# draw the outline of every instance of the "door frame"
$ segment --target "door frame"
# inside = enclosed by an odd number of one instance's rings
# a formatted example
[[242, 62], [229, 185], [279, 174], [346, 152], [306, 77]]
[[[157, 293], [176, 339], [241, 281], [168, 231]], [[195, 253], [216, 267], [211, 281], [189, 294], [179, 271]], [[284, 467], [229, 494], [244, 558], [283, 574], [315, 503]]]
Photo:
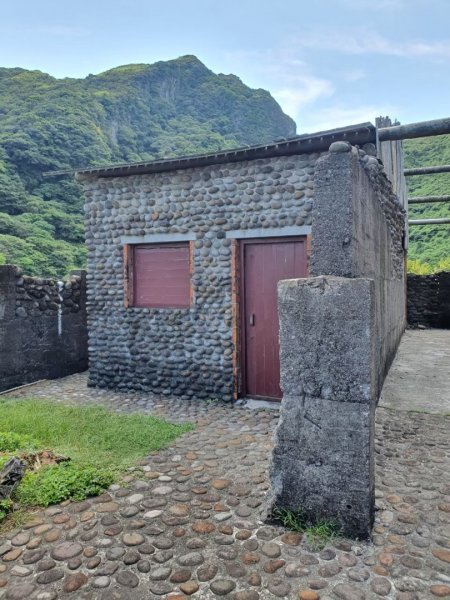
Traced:
[[[236, 308], [234, 315], [235, 322], [233, 326], [235, 341], [235, 383], [234, 387], [235, 391], [235, 400], [247, 397], [246, 388], [246, 339], [247, 325], [245, 317], [245, 250], [246, 246], [254, 244], [268, 244], [288, 242], [301, 242], [305, 243], [307, 266], [307, 274], [309, 274], [310, 247], [311, 235], [296, 235], [292, 236], [274, 236], [259, 238], [248, 238], [236, 240], [235, 253], [235, 271], [234, 278], [235, 282], [233, 303]], [[261, 397], [261, 399], [276, 402], [281, 402], [281, 398], [273, 398]]]

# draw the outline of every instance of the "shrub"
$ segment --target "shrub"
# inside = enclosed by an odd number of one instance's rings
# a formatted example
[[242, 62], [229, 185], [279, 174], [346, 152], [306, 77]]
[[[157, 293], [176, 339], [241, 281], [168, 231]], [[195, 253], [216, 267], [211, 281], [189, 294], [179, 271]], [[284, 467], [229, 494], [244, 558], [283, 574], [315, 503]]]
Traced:
[[98, 495], [113, 483], [114, 477], [113, 472], [106, 470], [100, 470], [93, 467], [84, 467], [63, 463], [55, 466], [45, 467], [36, 472], [30, 472], [26, 474], [16, 492], [17, 499], [24, 505], [33, 506], [47, 506], [61, 502], [67, 499], [79, 501], [83, 500], [87, 497]]

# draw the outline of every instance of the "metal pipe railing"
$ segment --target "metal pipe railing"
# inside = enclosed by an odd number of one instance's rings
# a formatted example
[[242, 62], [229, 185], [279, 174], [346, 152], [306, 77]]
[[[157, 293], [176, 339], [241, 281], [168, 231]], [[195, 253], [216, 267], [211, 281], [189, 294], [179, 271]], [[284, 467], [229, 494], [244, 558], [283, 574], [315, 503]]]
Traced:
[[392, 126], [378, 129], [377, 132], [378, 138], [380, 142], [433, 136], [439, 135], [450, 134], [450, 118], [445, 118], [434, 120], [414, 123], [403, 125]]
[[450, 195], [444, 195], [440, 196], [422, 196], [412, 197], [408, 198], [408, 204], [420, 204], [427, 203], [446, 202], [450, 202]]
[[410, 220], [408, 221], [408, 225], [412, 226], [419, 225], [433, 225], [450, 224], [450, 218], [438, 218], [434, 219], [430, 218], [432, 219], [424, 219]]
[[441, 173], [445, 173], [450, 172], [450, 165], [442, 165], [438, 166], [434, 166], [417, 168], [404, 169], [404, 176], [420, 175], [431, 174]]

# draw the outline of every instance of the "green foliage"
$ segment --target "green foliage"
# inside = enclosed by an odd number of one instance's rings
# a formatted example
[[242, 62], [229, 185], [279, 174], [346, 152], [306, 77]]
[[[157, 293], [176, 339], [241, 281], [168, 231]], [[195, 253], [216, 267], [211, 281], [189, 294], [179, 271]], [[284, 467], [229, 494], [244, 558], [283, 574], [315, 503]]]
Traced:
[[[414, 261], [420, 261], [430, 273], [440, 270], [448, 270], [448, 266], [443, 268], [438, 266], [441, 261], [450, 259], [450, 224], [438, 225], [411, 226], [409, 230], [409, 245], [408, 256]], [[405, 165], [409, 168], [450, 164], [450, 135], [432, 137], [405, 141]], [[410, 196], [450, 195], [450, 174], [437, 174], [408, 177], [407, 182]], [[432, 204], [418, 204], [409, 206], [409, 219], [450, 217], [450, 203], [434, 203]]]
[[450, 272], [450, 256], [439, 261], [435, 267], [435, 272]]
[[81, 187], [70, 177], [44, 179], [42, 172], [121, 162], [144, 160], [212, 151], [250, 144], [268, 142], [277, 137], [295, 134], [295, 123], [286, 116], [268, 92], [248, 88], [235, 76], [215, 75], [194, 56], [185, 56], [175, 60], [152, 64], [125, 65], [85, 79], [56, 79], [42, 72], [0, 68], [0, 252], [8, 263], [18, 264], [28, 273], [57, 277], [65, 276], [70, 269], [84, 267], [85, 259]]
[[431, 265], [427, 263], [422, 263], [420, 260], [408, 258], [407, 265], [407, 269], [408, 273], [419, 275], [426, 275], [431, 273], [432, 269]]
[[275, 507], [272, 515], [274, 519], [288, 529], [300, 533], [304, 534], [307, 541], [310, 546], [315, 549], [321, 549], [335, 538], [340, 535], [341, 531], [339, 524], [335, 521], [322, 519], [314, 521], [308, 520], [300, 507], [296, 511]]
[[409, 273], [420, 275], [425, 275], [442, 272], [450, 272], [450, 257], [443, 259], [433, 265], [427, 263], [423, 263], [418, 260], [408, 258], [407, 269]]
[[114, 473], [109, 470], [79, 466], [69, 463], [62, 463], [57, 465], [45, 467], [37, 471], [26, 473], [15, 493], [17, 500], [24, 506], [47, 506], [69, 499], [80, 501], [90, 496], [95, 496], [101, 493], [114, 482]]
[[17, 450], [28, 450], [36, 448], [36, 442], [31, 436], [24, 434], [19, 434], [12, 431], [0, 431], [0, 452], [13, 452]]
[[0, 522], [5, 519], [8, 514], [12, 509], [13, 505], [12, 501], [8, 499], [3, 499], [5, 500], [0, 500]]

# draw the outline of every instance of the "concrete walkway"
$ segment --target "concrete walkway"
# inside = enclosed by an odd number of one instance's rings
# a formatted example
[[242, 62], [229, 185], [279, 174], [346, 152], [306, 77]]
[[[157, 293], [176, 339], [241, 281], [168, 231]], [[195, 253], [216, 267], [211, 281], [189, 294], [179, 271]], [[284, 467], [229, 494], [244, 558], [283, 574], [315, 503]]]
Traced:
[[418, 411], [437, 414], [450, 415], [450, 330], [410, 330], [405, 332], [401, 345], [384, 386], [381, 400], [379, 406], [386, 408], [405, 411]]
[[419, 386], [420, 410], [427, 409], [427, 391], [433, 388], [433, 408], [440, 407], [448, 394], [446, 378], [435, 376], [433, 365], [448, 353], [450, 337], [440, 332], [407, 332], [399, 358], [387, 383], [383, 405], [377, 411], [376, 440], [376, 521], [370, 543], [339, 539], [320, 550], [300, 536], [261, 522], [262, 509], [268, 488], [267, 473], [273, 433], [278, 417], [277, 411], [256, 410], [213, 403], [156, 398], [147, 394], [127, 394], [87, 388], [84, 373], [15, 392], [15, 396], [49, 397], [58, 402], [103, 403], [119, 411], [145, 411], [175, 421], [196, 421], [197, 429], [182, 436], [170, 448], [144, 458], [121, 482], [99, 497], [80, 503], [67, 503], [36, 513], [23, 529], [0, 538], [0, 598], [6, 600], [52, 600], [68, 598], [96, 600], [200, 599], [269, 600], [280, 598], [307, 600], [428, 600], [450, 596], [450, 418], [439, 414], [409, 412], [402, 386], [398, 384], [405, 355], [416, 357], [427, 339], [429, 366], [423, 369], [424, 358], [417, 360], [417, 384], [413, 386], [416, 370], [407, 375], [413, 391]]

